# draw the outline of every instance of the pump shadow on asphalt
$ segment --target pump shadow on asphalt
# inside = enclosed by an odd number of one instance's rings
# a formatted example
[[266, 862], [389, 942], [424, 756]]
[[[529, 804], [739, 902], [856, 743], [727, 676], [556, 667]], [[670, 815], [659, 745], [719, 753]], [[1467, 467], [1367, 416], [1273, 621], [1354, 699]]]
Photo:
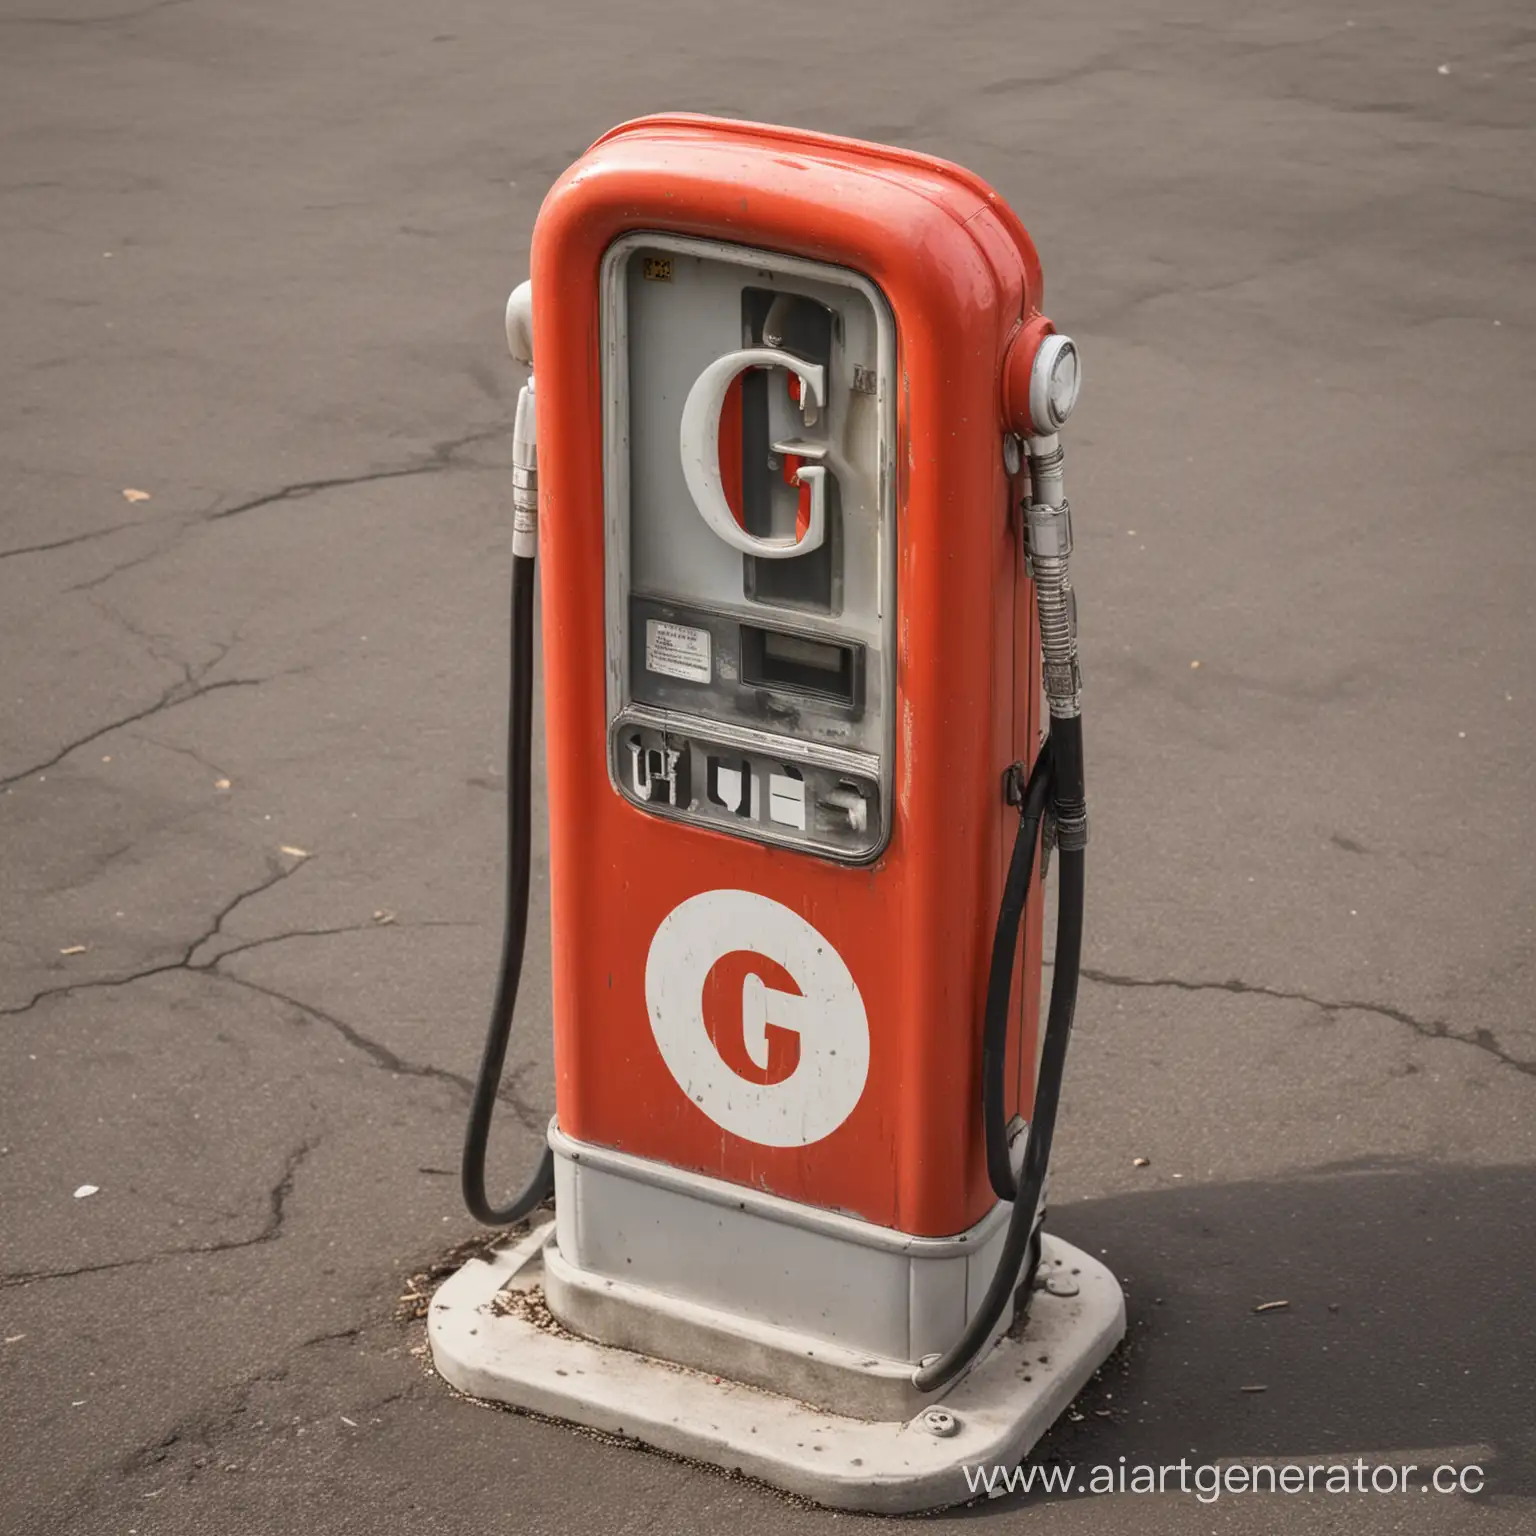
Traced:
[[[1073, 1407], [1029, 1457], [1032, 1462], [1111, 1466], [1273, 1458], [1281, 1461], [1478, 1462], [1485, 1470], [1483, 1497], [1536, 1496], [1536, 1388], [1530, 1373], [1531, 1272], [1536, 1266], [1536, 1179], [1529, 1167], [1458, 1168], [1377, 1162], [1327, 1168], [1301, 1178], [1150, 1191], [1075, 1203], [1052, 1213], [1051, 1231], [1098, 1254], [1105, 1234], [1114, 1235], [1106, 1259], [1127, 1285], [1129, 1338]], [[1035, 1493], [979, 1502], [956, 1514], [974, 1517], [1067, 1497]], [[1257, 1314], [1255, 1307], [1282, 1299], [1288, 1306]]]

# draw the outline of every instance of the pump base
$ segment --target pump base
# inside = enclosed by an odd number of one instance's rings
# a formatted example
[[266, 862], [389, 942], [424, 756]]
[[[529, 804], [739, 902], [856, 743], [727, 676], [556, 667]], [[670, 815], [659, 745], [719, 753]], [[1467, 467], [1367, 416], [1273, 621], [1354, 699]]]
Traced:
[[1007, 1336], [935, 1406], [908, 1420], [872, 1422], [841, 1417], [776, 1394], [575, 1336], [555, 1322], [543, 1300], [545, 1245], [552, 1240], [552, 1222], [486, 1261], [472, 1260], [441, 1286], [428, 1313], [428, 1335], [437, 1371], [464, 1393], [617, 1435], [678, 1456], [733, 1470], [832, 1508], [894, 1514], [941, 1508], [975, 1497], [964, 1470], [1017, 1464], [1060, 1415], [1125, 1333], [1124, 1299], [1116, 1279], [1099, 1261], [1047, 1234], [1044, 1238], [1041, 1277], [1055, 1277], [1049, 1288], [1038, 1290], [1020, 1338]]

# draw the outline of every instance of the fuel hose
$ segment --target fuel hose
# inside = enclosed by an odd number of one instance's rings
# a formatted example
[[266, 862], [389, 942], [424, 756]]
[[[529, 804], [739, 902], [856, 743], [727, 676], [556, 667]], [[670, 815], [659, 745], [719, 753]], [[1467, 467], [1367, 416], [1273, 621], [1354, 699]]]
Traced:
[[[1048, 1167], [1078, 989], [1084, 913], [1084, 863], [1087, 834], [1075, 604], [1068, 572], [1071, 543], [1070, 511], [1061, 489], [1062, 454], [1057, 438], [1030, 439], [1031, 502], [1024, 509], [1041, 644], [1042, 674], [1053, 723], [1020, 798], [1020, 820], [995, 930], [983, 1024], [983, 1126], [989, 1180], [998, 1198], [1012, 1204], [1002, 1251], [986, 1293], [961, 1335], [947, 1351], [923, 1361], [912, 1376], [918, 1390], [934, 1393], [957, 1379], [981, 1357], [1012, 1299], [1022, 1291], [1027, 1305], [1040, 1252], [1035, 1228]], [[1021, 922], [1047, 800], [1057, 843], [1058, 907], [1053, 976], [1033, 1104], [1021, 1170], [1014, 1176], [1005, 1111], [1008, 1011]]]
[[506, 1205], [492, 1205], [487, 1192], [488, 1145], [520, 983], [527, 930], [530, 885], [533, 659], [537, 522], [537, 478], [533, 388], [531, 379], [519, 399], [514, 436], [514, 529], [510, 611], [511, 654], [508, 728], [504, 929], [498, 981], [480, 1064], [473, 1086], [461, 1167], [461, 1186], [466, 1209], [487, 1226], [508, 1226], [523, 1220], [552, 1194], [554, 1183], [553, 1154], [546, 1145], [529, 1179]]

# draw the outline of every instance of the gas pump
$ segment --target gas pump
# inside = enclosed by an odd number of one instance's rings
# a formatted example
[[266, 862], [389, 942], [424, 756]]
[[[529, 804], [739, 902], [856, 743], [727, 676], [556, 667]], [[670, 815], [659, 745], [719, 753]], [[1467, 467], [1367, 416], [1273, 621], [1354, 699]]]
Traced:
[[[1124, 1298], [1103, 1265], [1042, 1231], [1046, 1174], [1078, 982], [1086, 828], [1071, 534], [1060, 437], [1080, 383], [1077, 350], [1042, 317], [1040, 263], [1023, 225], [988, 186], [957, 166], [902, 150], [759, 125], [671, 115], [630, 123], [599, 140], [549, 193], [535, 226], [531, 276], [507, 306], [508, 345], [532, 369], [515, 427], [507, 932], [502, 974], [465, 1140], [464, 1194], [471, 1213], [491, 1225], [522, 1221], [554, 1194], [555, 1219], [444, 1285], [428, 1318], [437, 1369], [461, 1389], [708, 1459], [844, 1508], [914, 1510], [968, 1497], [964, 1465], [1019, 1459], [1124, 1334]], [[542, 562], [556, 1093], [546, 1152], [522, 1191], [498, 1208], [486, 1193], [486, 1148], [521, 969], [528, 900], [534, 554]], [[1042, 877], [1053, 851], [1060, 893], [1051, 999], [1040, 1028]]]

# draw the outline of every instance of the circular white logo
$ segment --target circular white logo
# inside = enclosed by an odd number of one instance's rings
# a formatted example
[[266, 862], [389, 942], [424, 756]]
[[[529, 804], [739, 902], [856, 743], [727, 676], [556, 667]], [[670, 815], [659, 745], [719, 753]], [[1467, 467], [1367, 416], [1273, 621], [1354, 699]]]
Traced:
[[684, 900], [659, 925], [646, 958], [645, 992], [651, 1025], [661, 1056], [684, 1092], [717, 1124], [741, 1138], [772, 1147], [806, 1146], [824, 1138], [844, 1122], [862, 1096], [869, 1065], [869, 1028], [862, 997], [842, 957], [813, 925], [780, 903], [749, 891], [712, 890]]

